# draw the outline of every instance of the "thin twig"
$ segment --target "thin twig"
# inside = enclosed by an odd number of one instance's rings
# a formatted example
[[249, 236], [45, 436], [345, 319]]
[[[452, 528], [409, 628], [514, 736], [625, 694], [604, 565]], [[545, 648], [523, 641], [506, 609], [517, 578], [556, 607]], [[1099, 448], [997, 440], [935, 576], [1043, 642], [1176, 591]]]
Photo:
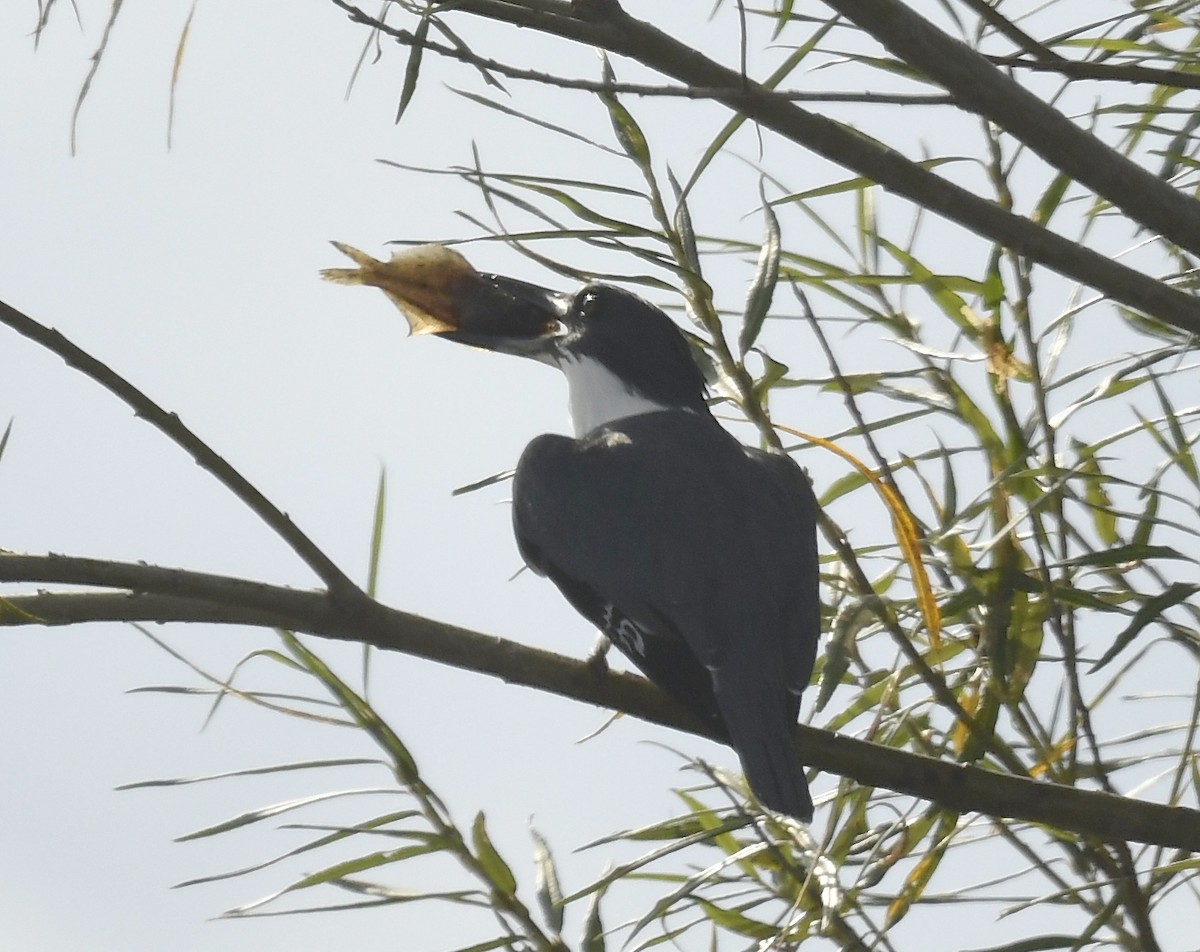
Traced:
[[[420, 38], [409, 30], [393, 26], [368, 14], [344, 0], [329, 0], [349, 15], [352, 21], [366, 26], [404, 46], [434, 53], [507, 78], [533, 82], [558, 88], [585, 91], [603, 95], [625, 94], [639, 96], [708, 100], [737, 94], [745, 89], [744, 83], [734, 87], [726, 87], [642, 84], [561, 76], [546, 72], [516, 67], [503, 61], [477, 55], [468, 49], [437, 42], [426, 37]], [[852, 103], [872, 105], [923, 105], [930, 106], [955, 105], [957, 101], [948, 94], [914, 94], [878, 93], [867, 91], [843, 92], [810, 92], [795, 90], [771, 90], [769, 95], [787, 101], [817, 103]]]
[[0, 300], [0, 321], [53, 353], [125, 402], [139, 416], [155, 427], [190, 455], [200, 467], [214, 476], [290, 546], [327, 586], [331, 597], [350, 603], [367, 599], [365, 595], [284, 512], [280, 510], [232, 466], [207, 445], [172, 412], [166, 411], [130, 382], [109, 367], [74, 344], [58, 331], [43, 325]]

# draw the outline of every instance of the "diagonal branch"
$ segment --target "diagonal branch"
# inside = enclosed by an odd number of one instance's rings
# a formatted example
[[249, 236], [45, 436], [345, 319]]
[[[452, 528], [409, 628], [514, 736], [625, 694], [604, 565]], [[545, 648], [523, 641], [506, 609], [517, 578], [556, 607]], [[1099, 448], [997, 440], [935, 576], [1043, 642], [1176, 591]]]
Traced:
[[[1188, 333], [1200, 333], [1200, 300], [1051, 231], [931, 172], [894, 150], [832, 120], [773, 95], [773, 91], [720, 64], [650, 24], [627, 15], [614, 3], [586, 5], [605, 12], [593, 20], [573, 16], [571, 6], [558, 0], [538, 0], [537, 5], [496, 0], [457, 0], [452, 9], [608, 50], [627, 57], [687, 85], [713, 89], [713, 99], [787, 138], [970, 230], [1131, 307]], [[401, 44], [412, 45], [415, 37], [362, 11], [346, 0], [329, 0], [356, 21], [377, 29]]]
[[73, 343], [58, 331], [43, 325], [0, 300], [0, 322], [44, 347], [124, 401], [139, 416], [154, 426], [193, 457], [199, 466], [214, 476], [257, 515], [293, 549], [327, 586], [334, 597], [350, 603], [367, 597], [285, 513], [281, 511], [231, 465], [207, 445], [172, 412], [168, 412], [123, 377]]
[[826, 4], [866, 31], [899, 59], [921, 71], [956, 96], [962, 106], [996, 123], [1048, 162], [1121, 209], [1130, 219], [1147, 227], [1185, 249], [1200, 255], [1200, 203], [1114, 150], [997, 69], [984, 56], [943, 31], [898, 0], [825, 0]]
[[[126, 591], [95, 593], [44, 592], [0, 598], [0, 627], [69, 625], [90, 621], [204, 622], [280, 628], [392, 650], [625, 713], [648, 722], [706, 737], [705, 727], [644, 678], [619, 671], [600, 676], [585, 662], [387, 607], [367, 599], [345, 608], [322, 592], [297, 590], [239, 579], [147, 565], [78, 558], [0, 553], [0, 582], [47, 583], [120, 587]], [[799, 724], [794, 736], [798, 756], [809, 766], [851, 778], [863, 785], [891, 789], [937, 803], [955, 811], [1019, 819], [1111, 842], [1133, 841], [1200, 852], [1200, 812], [997, 773], [970, 765], [950, 763]]]

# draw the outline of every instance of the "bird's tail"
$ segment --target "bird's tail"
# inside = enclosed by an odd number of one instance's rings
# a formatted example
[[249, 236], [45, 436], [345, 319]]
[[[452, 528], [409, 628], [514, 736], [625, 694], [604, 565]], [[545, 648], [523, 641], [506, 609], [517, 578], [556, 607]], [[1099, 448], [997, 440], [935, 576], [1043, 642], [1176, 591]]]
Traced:
[[732, 693], [731, 697], [722, 697], [722, 692], [718, 686], [718, 701], [731, 745], [738, 753], [747, 782], [757, 799], [769, 809], [807, 822], [812, 819], [814, 807], [801, 763], [794, 748], [788, 693], [763, 692], [760, 684], [757, 691]]

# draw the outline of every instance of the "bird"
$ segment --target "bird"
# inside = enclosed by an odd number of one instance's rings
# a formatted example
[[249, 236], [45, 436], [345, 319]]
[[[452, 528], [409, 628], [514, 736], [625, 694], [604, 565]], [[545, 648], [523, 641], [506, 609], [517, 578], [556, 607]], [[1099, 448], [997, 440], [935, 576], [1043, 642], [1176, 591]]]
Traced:
[[[787, 454], [744, 446], [710, 413], [703, 374], [683, 333], [663, 310], [621, 287], [592, 281], [569, 293], [549, 290], [511, 277], [479, 275], [478, 290], [460, 296], [463, 313], [477, 315], [438, 336], [478, 348], [530, 358], [557, 368], [567, 379], [573, 435], [536, 435], [519, 457], [512, 488], [512, 525], [520, 555], [534, 572], [551, 580], [570, 604], [607, 637], [643, 674], [700, 719], [738, 754], [749, 787], [763, 807], [808, 822], [813, 816], [812, 797], [792, 740], [802, 694], [812, 675], [821, 626], [815, 497], [807, 475]], [[478, 316], [490, 303], [501, 302], [490, 321]]]

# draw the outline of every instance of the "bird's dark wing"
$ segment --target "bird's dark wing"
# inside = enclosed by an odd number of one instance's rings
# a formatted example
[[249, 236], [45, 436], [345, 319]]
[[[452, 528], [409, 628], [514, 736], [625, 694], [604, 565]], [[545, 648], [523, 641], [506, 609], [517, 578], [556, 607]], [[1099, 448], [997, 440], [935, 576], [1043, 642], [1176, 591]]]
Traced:
[[[706, 415], [670, 412], [633, 417], [605, 427], [583, 440], [542, 436], [529, 445], [520, 462], [514, 485], [514, 525], [521, 552], [533, 569], [551, 578], [577, 609], [606, 632], [649, 677], [699, 715], [718, 722], [741, 757], [752, 788], [767, 806], [801, 817], [811, 816], [811, 801], [790, 741], [800, 693], [810, 676], [819, 626], [811, 500], [806, 478], [789, 460], [747, 452]], [[794, 499], [793, 472], [803, 487]]]
[[522, 558], [537, 573], [550, 578], [576, 610], [600, 630], [653, 681], [720, 733], [724, 730], [715, 699], [711, 676], [675, 625], [662, 594], [680, 586], [666, 579], [675, 546], [660, 543], [674, 538], [683, 550], [692, 545], [688, 535], [698, 526], [693, 519], [681, 526], [677, 507], [661, 481], [647, 479], [645, 462], [629, 452], [626, 434], [614, 431], [587, 442], [559, 436], [541, 436], [529, 444], [519, 463], [513, 486], [514, 532]]
[[748, 447], [742, 448], [752, 463], [767, 472], [764, 482], [777, 496], [775, 504], [780, 514], [781, 524], [788, 527], [790, 535], [781, 541], [788, 549], [787, 555], [779, 557], [785, 571], [776, 574], [785, 606], [784, 618], [789, 630], [784, 644], [790, 689], [798, 696], [808, 685], [812, 675], [821, 627], [821, 606], [819, 598], [819, 562], [816, 530], [817, 502], [808, 476], [789, 456]]

